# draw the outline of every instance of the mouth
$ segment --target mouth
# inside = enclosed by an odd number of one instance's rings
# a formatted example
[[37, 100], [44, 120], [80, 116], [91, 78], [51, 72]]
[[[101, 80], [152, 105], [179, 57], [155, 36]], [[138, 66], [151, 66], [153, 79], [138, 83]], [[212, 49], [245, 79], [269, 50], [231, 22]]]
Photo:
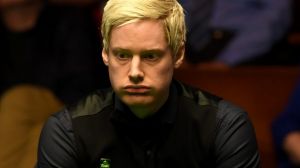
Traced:
[[145, 95], [149, 93], [151, 89], [150, 87], [138, 85], [131, 85], [124, 87], [124, 90], [126, 94], [133, 95]]

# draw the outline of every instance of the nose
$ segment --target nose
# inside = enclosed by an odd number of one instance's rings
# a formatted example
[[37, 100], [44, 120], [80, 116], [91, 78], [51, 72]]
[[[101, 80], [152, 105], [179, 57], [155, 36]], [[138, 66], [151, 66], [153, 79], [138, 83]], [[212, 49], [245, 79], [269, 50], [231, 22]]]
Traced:
[[144, 80], [144, 73], [142, 69], [141, 60], [142, 59], [138, 56], [133, 56], [131, 62], [130, 66], [129, 77], [130, 81], [136, 84]]

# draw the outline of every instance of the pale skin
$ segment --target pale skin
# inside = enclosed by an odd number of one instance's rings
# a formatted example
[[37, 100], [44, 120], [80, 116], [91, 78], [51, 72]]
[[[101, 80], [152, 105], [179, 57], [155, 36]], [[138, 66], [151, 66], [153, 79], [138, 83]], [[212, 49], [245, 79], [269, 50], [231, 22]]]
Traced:
[[102, 56], [104, 63], [108, 66], [111, 83], [116, 94], [130, 109], [138, 118], [145, 118], [152, 115], [159, 110], [161, 106], [165, 103], [168, 97], [170, 84], [172, 80], [174, 68], [178, 68], [183, 60], [184, 46], [183, 44], [176, 56], [172, 52], [167, 42], [162, 21], [158, 20], [142, 20], [113, 28], [111, 32], [111, 37], [108, 51], [102, 50]]
[[288, 134], [284, 140], [284, 144], [283, 145], [284, 149], [288, 154], [290, 158], [290, 160], [294, 163], [298, 165], [300, 165], [300, 132], [292, 132]]

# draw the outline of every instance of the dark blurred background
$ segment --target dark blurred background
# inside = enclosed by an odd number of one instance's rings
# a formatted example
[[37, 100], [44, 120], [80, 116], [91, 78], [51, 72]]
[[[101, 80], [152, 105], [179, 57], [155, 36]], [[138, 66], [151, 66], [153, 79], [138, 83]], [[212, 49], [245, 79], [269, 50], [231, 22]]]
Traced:
[[[0, 0], [0, 97], [0, 167], [7, 168], [13, 167], [24, 168], [33, 167], [36, 160], [37, 143], [42, 125], [48, 116], [59, 110], [65, 105], [71, 104], [92, 91], [110, 86], [107, 70], [101, 60], [102, 40], [100, 34], [100, 26], [103, 6], [106, 1], [94, 0]], [[263, 167], [288, 167], [290, 160], [282, 148], [283, 134], [279, 143], [274, 144], [274, 137], [271, 131], [273, 121], [285, 111], [286, 106], [300, 114], [298, 107], [290, 107], [291, 95], [295, 93], [294, 89], [300, 76], [299, 66], [300, 60], [300, 25], [299, 14], [300, 4], [298, 0], [244, 0], [178, 0], [185, 9], [188, 32], [187, 36], [186, 53], [184, 65], [175, 71], [175, 78], [223, 97], [245, 108], [253, 122], [257, 135], [258, 142], [261, 153]]]

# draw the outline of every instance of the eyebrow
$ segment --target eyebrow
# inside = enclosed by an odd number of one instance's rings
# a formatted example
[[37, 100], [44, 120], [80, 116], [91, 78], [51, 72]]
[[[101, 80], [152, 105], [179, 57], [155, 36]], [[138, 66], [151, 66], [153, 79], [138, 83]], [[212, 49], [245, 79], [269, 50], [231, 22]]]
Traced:
[[130, 52], [130, 50], [117, 47], [118, 48], [111, 48], [111, 50], [113, 53], [120, 52]]
[[145, 50], [140, 53], [143, 54], [154, 53], [160, 55], [161, 55], [166, 51], [159, 49], [152, 49], [150, 50]]
[[[166, 52], [162, 49], [158, 48], [153, 48], [155, 49], [146, 49], [141, 51], [140, 53], [162, 53]], [[111, 50], [113, 53], [120, 52], [127, 52], [131, 53], [132, 52], [131, 50], [118, 47], [114, 48], [111, 48]]]

